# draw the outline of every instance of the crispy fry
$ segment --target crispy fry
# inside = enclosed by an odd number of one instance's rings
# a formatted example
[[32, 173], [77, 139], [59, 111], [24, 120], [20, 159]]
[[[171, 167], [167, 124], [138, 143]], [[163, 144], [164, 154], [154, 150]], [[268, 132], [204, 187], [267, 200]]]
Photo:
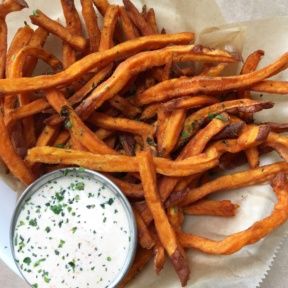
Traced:
[[113, 107], [120, 111], [124, 115], [128, 117], [129, 118], [133, 118], [137, 116], [137, 115], [141, 113], [141, 110], [137, 107], [135, 106], [126, 99], [118, 95], [115, 95], [109, 102], [111, 105]]
[[161, 145], [160, 146], [158, 142], [158, 151], [160, 156], [166, 157], [173, 151], [176, 146], [181, 133], [186, 116], [186, 111], [181, 109], [179, 110], [174, 111], [167, 117], [168, 119], [167, 120], [165, 129], [161, 143]]
[[183, 209], [184, 213], [190, 215], [202, 215], [217, 216], [228, 217], [235, 216], [236, 212], [236, 209], [240, 206], [236, 204], [234, 204], [228, 200], [223, 200], [219, 201], [213, 200], [202, 200]]
[[95, 133], [95, 134], [99, 139], [103, 140], [109, 137], [113, 134], [113, 131], [108, 130], [100, 128], [101, 129], [98, 129]]
[[148, 135], [152, 135], [154, 133], [154, 129], [151, 125], [138, 121], [127, 119], [126, 118], [114, 117], [109, 116], [106, 114], [98, 112], [94, 112], [90, 118], [89, 117], [89, 122], [101, 128], [112, 130], [127, 132], [134, 134], [142, 135], [144, 136]]
[[59, 148], [64, 147], [64, 146], [68, 140], [69, 140], [70, 136], [69, 132], [65, 130], [61, 131], [55, 140], [53, 144], [53, 146], [57, 147]]
[[272, 180], [272, 187], [279, 201], [275, 205], [271, 215], [253, 224], [252, 226], [245, 230], [228, 236], [222, 240], [218, 241], [211, 240], [206, 238], [181, 232], [178, 232], [179, 241], [185, 248], [193, 248], [201, 250], [203, 252], [211, 254], [226, 254], [224, 255], [235, 253], [245, 246], [255, 243], [273, 231], [277, 227], [284, 223], [288, 217], [288, 205], [287, 182], [286, 177], [284, 173], [280, 173]]
[[6, 165], [14, 176], [16, 177], [22, 182], [27, 185], [31, 183], [35, 180], [35, 176], [32, 172], [26, 165], [22, 159], [17, 154], [14, 149], [7, 130], [4, 123], [3, 117], [0, 113], [0, 131], [2, 144], [0, 146], [0, 154], [1, 158]]
[[[72, 34], [81, 36], [82, 34], [82, 27], [80, 18], [74, 3], [74, 0], [61, 0], [61, 4], [62, 6], [63, 12], [66, 22], [67, 30]], [[76, 60], [76, 52], [68, 43], [64, 42], [63, 45], [62, 54], [63, 64], [65, 68], [66, 68], [73, 64]]]
[[284, 123], [269, 122], [265, 122], [261, 124], [267, 125], [269, 126], [271, 131], [278, 133], [287, 132], [288, 130], [288, 124]]
[[82, 13], [86, 26], [90, 44], [90, 52], [94, 52], [98, 51], [100, 41], [101, 33], [98, 24], [97, 16], [94, 9], [92, 0], [81, 0], [82, 9]]
[[113, 154], [117, 153], [113, 149], [109, 148], [102, 140], [98, 139], [96, 135], [85, 125], [71, 107], [70, 108], [68, 102], [65, 98], [61, 92], [53, 89], [48, 91], [47, 90], [46, 98], [50, 105], [63, 117], [67, 117], [66, 120], [65, 127], [70, 130], [71, 135], [72, 135], [85, 147], [90, 151], [95, 153], [106, 154], [104, 153]]
[[259, 157], [259, 153], [257, 147], [254, 147], [247, 149], [245, 152], [250, 168], [254, 168], [258, 167], [260, 162]]
[[194, 36], [194, 33], [178, 33], [180, 34], [159, 35], [155, 35], [143, 37], [133, 40], [127, 41], [101, 53], [93, 53], [76, 62], [64, 71], [53, 75], [38, 76], [34, 77], [9, 80], [10, 79], [0, 79], [0, 93], [14, 93], [30, 91], [49, 88], [70, 83], [74, 80], [79, 78], [83, 74], [96, 67], [100, 70], [102, 68], [113, 62], [124, 58], [144, 50], [158, 49], [169, 44], [182, 44], [189, 43]]
[[251, 87], [250, 88], [251, 91], [267, 93], [280, 94], [284, 94], [284, 95], [288, 93], [288, 82], [286, 81], [278, 81], [270, 80], [266, 80], [256, 84]]
[[151, 249], [155, 244], [154, 240], [151, 235], [149, 230], [142, 218], [140, 214], [138, 213], [137, 209], [134, 208], [133, 211], [137, 225], [138, 235], [138, 239], [139, 245], [143, 248], [147, 249]]
[[49, 145], [53, 143], [58, 135], [60, 128], [59, 126], [50, 126], [46, 125], [42, 131], [42, 132], [38, 138], [35, 146], [39, 147]]
[[189, 278], [190, 271], [189, 267], [184, 250], [182, 248], [178, 243], [175, 233], [169, 222], [169, 221], [161, 203], [161, 200], [157, 190], [156, 175], [155, 167], [153, 164], [153, 160], [151, 152], [147, 151], [143, 151], [138, 154], [137, 158], [139, 162], [139, 170], [143, 186], [145, 199], [153, 217], [157, 233], [160, 240], [170, 258], [175, 269], [180, 279], [182, 286], [185, 286]]
[[[140, 117], [140, 120], [146, 120], [151, 118], [155, 116], [160, 107], [162, 107], [162, 104], [158, 103], [154, 104], [152, 104], [147, 106], [143, 111]], [[162, 112], [164, 112], [163, 109]]]
[[130, 19], [124, 7], [120, 7], [119, 10], [121, 27], [126, 40], [131, 40], [136, 38], [139, 36], [136, 29], [135, 29], [134, 25]]
[[36, 25], [43, 28], [53, 34], [57, 36], [72, 47], [77, 50], [81, 51], [85, 49], [86, 45], [87, 44], [85, 39], [81, 36], [75, 35], [71, 33], [68, 29], [64, 27], [59, 23], [51, 19], [38, 9], [33, 13], [35, 14], [31, 15], [30, 16], [31, 22]]
[[155, 236], [155, 245], [153, 249], [154, 259], [154, 267], [157, 274], [159, 274], [164, 267], [166, 261], [166, 257], [165, 250], [159, 239], [159, 238], [155, 232], [154, 238]]
[[204, 76], [215, 77], [220, 75], [223, 70], [227, 67], [227, 64], [225, 63], [220, 63], [214, 66], [210, 66], [205, 69], [204, 68], [204, 72], [203, 70], [199, 75]]
[[183, 78], [168, 80], [158, 84], [152, 87], [136, 97], [135, 101], [140, 105], [167, 100], [173, 98], [196, 93], [208, 93], [220, 91], [228, 91], [233, 89], [246, 88], [276, 74], [286, 68], [288, 60], [288, 53], [283, 55], [273, 63], [257, 71], [237, 76], [217, 77], [212, 78], [203, 76], [188, 78]]
[[104, 51], [114, 46], [113, 41], [113, 37], [116, 25], [118, 18], [119, 11], [119, 7], [114, 5], [109, 5], [109, 6], [105, 14], [103, 27], [101, 35], [99, 47], [99, 51]]
[[124, 279], [118, 284], [118, 288], [124, 288], [132, 279], [136, 277], [136, 276], [146, 265], [150, 260], [152, 257], [152, 250], [144, 249], [140, 247], [138, 247], [134, 261], [130, 269]]
[[218, 133], [213, 138], [213, 140], [221, 140], [238, 138], [238, 137], [240, 134], [245, 125], [245, 123], [241, 120], [233, 122], [231, 118], [231, 124], [227, 125], [223, 130]]
[[[106, 101], [110, 99], [122, 89], [123, 89], [130, 79], [140, 73], [150, 68], [164, 65], [169, 58], [173, 56], [174, 58], [182, 57], [186, 54], [192, 59], [200, 61], [207, 58], [217, 61], [218, 61], [219, 54], [213, 54], [213, 50], [203, 54], [195, 53], [194, 49], [195, 45], [187, 45], [185, 46], [172, 46], [155, 51], [144, 52], [140, 53], [133, 57], [131, 57], [119, 65], [109, 79], [108, 79], [100, 85], [92, 92], [90, 96], [83, 101], [77, 110], [80, 114], [83, 113], [87, 115], [91, 114], [94, 110], [102, 105]], [[236, 61], [230, 56], [225, 56], [228, 61]], [[135, 103], [137, 103], [137, 97], [135, 97]]]
[[153, 8], [150, 8], [147, 12], [145, 17], [146, 21], [150, 26], [152, 28], [153, 34], [157, 34], [159, 33], [158, 31], [158, 27], [157, 25], [155, 12]]
[[131, 20], [137, 28], [138, 28], [142, 35], [150, 35], [154, 34], [153, 28], [150, 25], [145, 19], [134, 5], [130, 0], [123, 0], [124, 5], [129, 16]]
[[[90, 169], [103, 172], [138, 172], [139, 168], [135, 157], [120, 155], [105, 154], [105, 158], [102, 154], [95, 154], [88, 152], [77, 151], [45, 146], [47, 147], [35, 147], [29, 150], [28, 153], [27, 159], [32, 162], [38, 162], [50, 164], [57, 164], [78, 165]], [[181, 161], [175, 162], [171, 160], [163, 158], [154, 157], [157, 173], [164, 175], [181, 177], [198, 173], [208, 170], [216, 165], [215, 155], [209, 156], [200, 155], [198, 156], [192, 157]]]
[[28, 4], [23, 0], [3, 0], [0, 6], [0, 16], [1, 18], [5, 18], [9, 13], [13, 12], [20, 11], [25, 8], [28, 8]]
[[107, 0], [93, 0], [94, 4], [97, 8], [103, 17], [104, 16], [105, 16], [107, 10], [109, 6], [109, 4]]
[[88, 149], [83, 146], [73, 134], [70, 137], [69, 145], [70, 143], [69, 147], [69, 149], [71, 145], [71, 149], [79, 151], [88, 151]]
[[168, 116], [163, 109], [159, 109], [157, 112], [157, 120], [156, 133], [157, 143], [157, 147], [161, 147], [162, 145], [163, 140], [163, 136], [165, 132], [167, 124]]

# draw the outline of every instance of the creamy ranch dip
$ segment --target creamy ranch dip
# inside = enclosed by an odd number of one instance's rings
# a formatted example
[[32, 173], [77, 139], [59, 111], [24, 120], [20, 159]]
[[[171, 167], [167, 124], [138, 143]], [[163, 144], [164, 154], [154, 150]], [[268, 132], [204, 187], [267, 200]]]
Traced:
[[65, 170], [62, 176], [43, 185], [30, 198], [26, 199], [17, 219], [13, 237], [15, 258], [23, 275], [33, 288], [53, 287], [57, 288], [66, 287], [72, 288], [99, 287], [108, 287], [122, 271], [131, 247], [131, 233], [129, 223], [129, 216], [119, 197], [103, 183], [83, 173], [72, 173]]

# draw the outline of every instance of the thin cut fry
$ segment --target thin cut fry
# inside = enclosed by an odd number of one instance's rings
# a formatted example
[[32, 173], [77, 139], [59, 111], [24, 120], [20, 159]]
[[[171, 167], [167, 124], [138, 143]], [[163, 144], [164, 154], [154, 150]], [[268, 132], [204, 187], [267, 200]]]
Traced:
[[156, 230], [159, 238], [162, 244], [167, 252], [178, 275], [181, 282], [182, 286], [185, 286], [189, 278], [190, 271], [189, 267], [184, 250], [179, 244], [176, 237], [175, 232], [171, 226], [162, 205], [160, 197], [157, 190], [156, 176], [156, 172], [153, 163], [152, 155], [150, 151], [143, 151], [138, 154], [137, 158], [139, 162], [139, 170], [143, 186], [145, 199], [153, 217]]
[[97, 16], [94, 9], [92, 0], [81, 0], [82, 9], [82, 13], [86, 26], [90, 44], [90, 52], [94, 52], [98, 51], [100, 41], [101, 33], [98, 24]]
[[103, 17], [104, 15], [105, 17], [105, 14], [109, 6], [109, 4], [107, 0], [93, 0], [94, 4], [97, 8]]
[[227, 64], [225, 63], [220, 63], [214, 66], [211, 66], [209, 67], [199, 74], [199, 75], [204, 76], [215, 77], [220, 75], [223, 70], [227, 67]]
[[157, 25], [155, 12], [153, 8], [150, 8], [147, 12], [146, 16], [145, 17], [147, 23], [149, 24], [153, 31], [153, 34], [159, 34]]
[[46, 125], [42, 131], [38, 138], [35, 146], [38, 147], [49, 145], [53, 143], [58, 135], [60, 128], [59, 126], [50, 126]]
[[245, 246], [255, 243], [281, 225], [288, 219], [288, 206], [287, 181], [285, 173], [280, 173], [272, 180], [272, 187], [279, 201], [275, 205], [271, 215], [253, 224], [252, 226], [245, 230], [231, 235], [219, 241], [212, 240], [191, 234], [180, 232], [178, 234], [179, 240], [182, 245], [187, 248], [192, 248], [200, 250], [205, 253], [212, 254], [222, 254], [226, 255], [234, 253], [238, 251]]
[[141, 113], [141, 110], [137, 107], [130, 103], [129, 100], [126, 99], [118, 95], [115, 95], [109, 102], [111, 105], [113, 107], [120, 111], [123, 115], [128, 117], [129, 118], [133, 118], [137, 116], [137, 115]]
[[69, 132], [65, 130], [61, 131], [55, 140], [53, 144], [53, 146], [57, 147], [59, 148], [64, 147], [64, 146], [68, 140], [69, 140], [70, 136]]
[[156, 273], [159, 274], [164, 267], [166, 261], [166, 257], [165, 250], [159, 239], [159, 238], [155, 232], [154, 238], [155, 236], [155, 245], [153, 249], [154, 259], [154, 265]]
[[124, 7], [120, 7], [119, 10], [121, 27], [126, 40], [131, 40], [136, 38], [139, 36], [136, 30], [135, 29], [134, 25], [130, 19]]
[[235, 216], [237, 208], [240, 207], [236, 204], [233, 204], [231, 201], [227, 200], [215, 201], [217, 200], [202, 200], [183, 209], [184, 213], [190, 215], [202, 215], [215, 216], [230, 217]]
[[64, 27], [59, 23], [51, 19], [38, 9], [35, 11], [33, 15], [30, 15], [31, 22], [36, 25], [41, 27], [53, 34], [57, 36], [68, 44], [75, 49], [81, 51], [85, 49], [86, 45], [87, 44], [85, 39], [81, 36], [75, 35], [71, 33], [68, 29]]

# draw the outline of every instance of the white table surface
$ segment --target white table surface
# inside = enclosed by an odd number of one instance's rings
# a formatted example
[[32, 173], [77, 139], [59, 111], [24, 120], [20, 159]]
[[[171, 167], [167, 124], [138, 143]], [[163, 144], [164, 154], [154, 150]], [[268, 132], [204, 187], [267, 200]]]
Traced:
[[[288, 254], [288, 238], [284, 243], [278, 254], [278, 256], [275, 261], [269, 273], [259, 288], [269, 288], [273, 287], [278, 288], [287, 288], [287, 282], [288, 260], [287, 262]], [[24, 281], [15, 274], [0, 260], [0, 287], [7, 288], [29, 288]]]

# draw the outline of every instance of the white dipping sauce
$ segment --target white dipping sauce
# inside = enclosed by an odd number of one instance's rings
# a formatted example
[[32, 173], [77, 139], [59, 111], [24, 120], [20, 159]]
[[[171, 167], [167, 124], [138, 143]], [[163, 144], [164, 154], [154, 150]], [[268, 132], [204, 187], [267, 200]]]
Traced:
[[86, 175], [68, 174], [51, 181], [44, 185], [27, 200], [21, 210], [17, 220], [14, 235], [14, 247], [16, 260], [24, 276], [33, 288], [53, 287], [58, 288], [67, 287], [71, 288], [100, 287], [108, 287], [123, 269], [131, 245], [131, 234], [127, 212], [122, 203], [110, 189], [92, 177]]

